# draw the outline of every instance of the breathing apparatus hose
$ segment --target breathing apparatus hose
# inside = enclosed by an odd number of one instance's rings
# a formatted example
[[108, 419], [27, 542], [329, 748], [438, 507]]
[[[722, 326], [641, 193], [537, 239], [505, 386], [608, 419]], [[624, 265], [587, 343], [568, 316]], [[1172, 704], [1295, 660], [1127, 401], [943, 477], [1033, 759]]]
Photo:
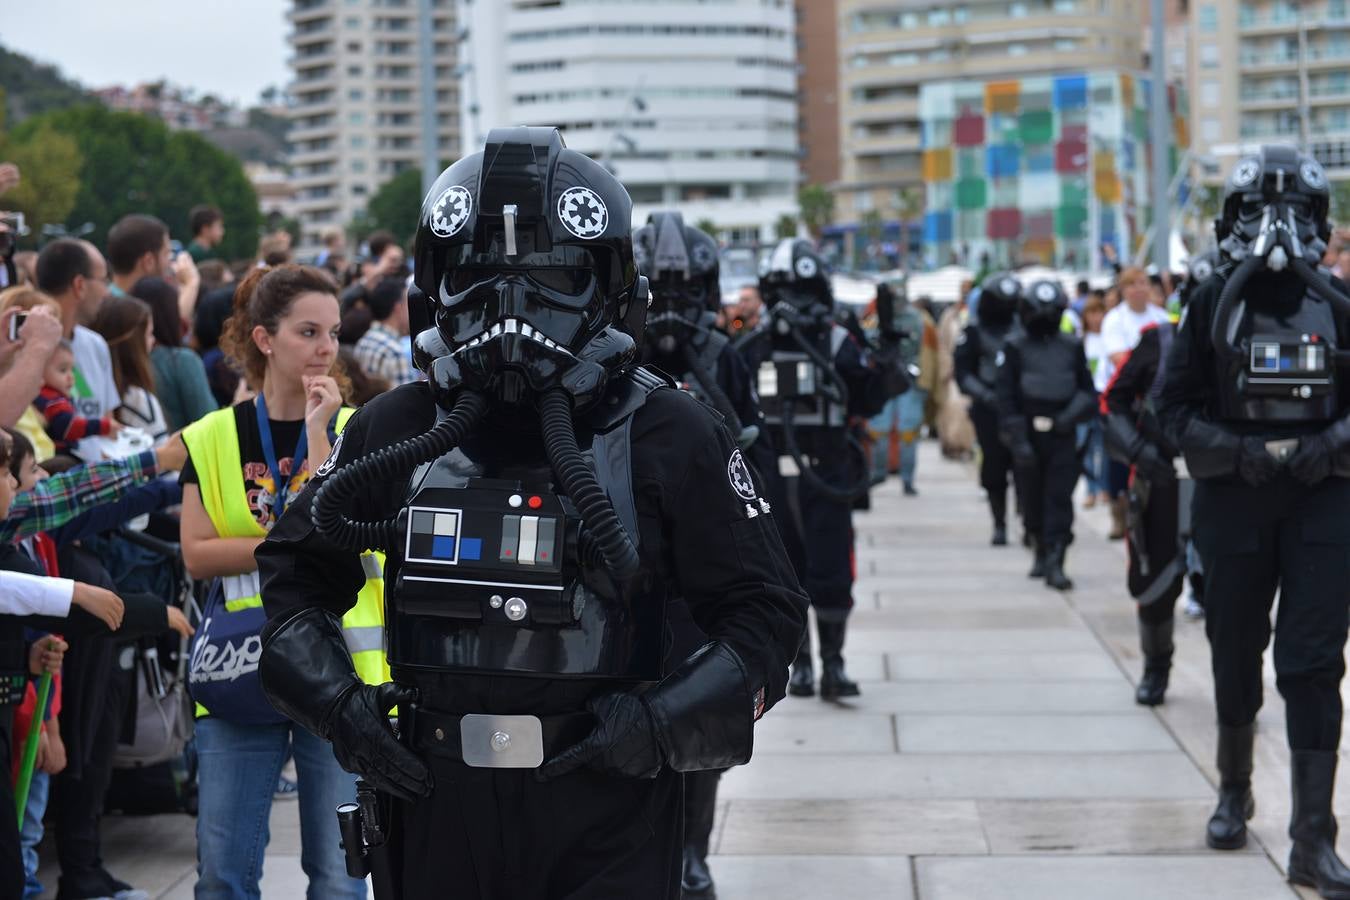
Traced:
[[[801, 478], [820, 494], [836, 502], [850, 504], [866, 493], [872, 484], [865, 455], [855, 439], [849, 438], [850, 445], [863, 457], [862, 476], [856, 483], [845, 487], [831, 485], [815, 472], [800, 450], [795, 429], [793, 400], [786, 400], [782, 407], [782, 417], [784, 449], [797, 465]], [[818, 370], [835, 387], [835, 397], [829, 399], [846, 409], [849, 396], [847, 385], [835, 370], [833, 365], [801, 332], [795, 325], [791, 325], [789, 334], [793, 341], [815, 364]]]
[[[1241, 359], [1242, 351], [1233, 345], [1229, 337], [1230, 322], [1236, 302], [1251, 275], [1266, 263], [1263, 257], [1250, 256], [1242, 261], [1227, 282], [1220, 296], [1211, 325], [1211, 339], [1217, 351], [1228, 364]], [[1289, 264], [1292, 271], [1318, 296], [1325, 300], [1343, 316], [1350, 317], [1350, 298], [1324, 275], [1300, 256], [1292, 256]], [[1338, 353], [1337, 364], [1344, 365], [1350, 363]]]
[[1264, 266], [1265, 258], [1252, 255], [1243, 260], [1228, 279], [1220, 295], [1211, 323], [1211, 340], [1216, 352], [1225, 364], [1231, 364], [1241, 359], [1241, 351], [1230, 342], [1229, 335], [1229, 320], [1233, 314], [1236, 301], [1251, 275]]
[[372, 481], [394, 479], [411, 472], [418, 465], [436, 459], [460, 444], [488, 410], [488, 401], [479, 393], [464, 391], [448, 415], [425, 433], [361, 457], [333, 473], [317, 490], [313, 504], [313, 521], [318, 531], [335, 544], [346, 549], [359, 551], [372, 550], [389, 551], [397, 541], [397, 516], [377, 521], [355, 521], [346, 515], [345, 510], [358, 491]]
[[638, 552], [603, 489], [581, 453], [573, 426], [571, 397], [564, 389], [556, 388], [541, 396], [540, 413], [545, 450], [566, 494], [576, 506], [591, 542], [598, 547], [609, 567], [620, 580], [636, 575], [639, 567]]
[[706, 367], [692, 345], [685, 343], [682, 347], [684, 362], [714, 407], [726, 420], [728, 427], [739, 443], [746, 430], [729, 398]]

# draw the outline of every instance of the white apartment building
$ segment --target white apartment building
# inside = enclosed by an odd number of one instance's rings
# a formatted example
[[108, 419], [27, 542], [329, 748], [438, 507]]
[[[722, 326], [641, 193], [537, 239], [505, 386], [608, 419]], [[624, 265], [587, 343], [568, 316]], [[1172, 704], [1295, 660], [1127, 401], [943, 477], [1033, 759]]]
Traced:
[[1350, 2], [1346, 0], [1195, 0], [1191, 4], [1191, 30], [1197, 44], [1192, 66], [1194, 148], [1218, 161], [1210, 180], [1219, 184], [1241, 155], [1265, 143], [1297, 143], [1312, 151], [1334, 181], [1350, 177]]
[[655, 209], [672, 208], [682, 211], [687, 222], [711, 221], [728, 240], [771, 240], [779, 217], [797, 214], [798, 155], [794, 10], [787, 0], [459, 0], [458, 18], [467, 28], [462, 126], [466, 149], [480, 146], [491, 127], [513, 125], [556, 125], [562, 129], [568, 146], [604, 161], [627, 187], [635, 202], [635, 225]]
[[[317, 250], [322, 230], [334, 225], [344, 228], [359, 215], [380, 185], [402, 169], [420, 167], [422, 134], [420, 118], [418, 0], [292, 0], [289, 12], [291, 57], [289, 157], [296, 210], [302, 225], [301, 258]], [[459, 98], [454, 0], [432, 0], [432, 35], [438, 117], [436, 138], [439, 157], [449, 161], [459, 156]]]

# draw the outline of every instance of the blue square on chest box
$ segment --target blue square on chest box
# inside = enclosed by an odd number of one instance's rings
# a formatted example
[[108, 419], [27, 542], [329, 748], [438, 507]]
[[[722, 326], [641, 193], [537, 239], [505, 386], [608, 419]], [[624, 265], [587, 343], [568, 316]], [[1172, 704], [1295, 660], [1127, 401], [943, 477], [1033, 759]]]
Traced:
[[460, 545], [460, 557], [465, 560], [476, 561], [481, 559], [482, 538], [461, 538]]

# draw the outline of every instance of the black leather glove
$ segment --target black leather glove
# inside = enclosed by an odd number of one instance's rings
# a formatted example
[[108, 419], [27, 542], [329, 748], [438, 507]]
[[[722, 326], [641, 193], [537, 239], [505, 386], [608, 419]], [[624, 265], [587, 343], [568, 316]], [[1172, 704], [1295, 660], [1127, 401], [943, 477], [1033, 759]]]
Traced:
[[641, 695], [625, 693], [603, 695], [588, 702], [588, 708], [599, 721], [594, 731], [578, 744], [559, 753], [540, 768], [537, 776], [544, 781], [586, 766], [605, 774], [635, 778], [654, 778], [664, 765], [681, 772], [724, 768], [748, 762], [752, 751], [754, 718], [765, 707], [764, 686], [751, 690], [746, 669], [739, 656], [728, 645], [715, 641], [700, 648], [654, 688]]
[[629, 778], [655, 778], [665, 761], [657, 736], [655, 722], [640, 696], [628, 693], [614, 693], [593, 698], [587, 702], [587, 709], [599, 720], [596, 728], [579, 743], [559, 753], [540, 768], [539, 779], [546, 780], [567, 774], [585, 766], [607, 775]]
[[396, 706], [406, 706], [417, 701], [417, 692], [413, 689], [390, 682], [376, 686], [361, 685], [345, 695], [331, 715], [331, 739], [338, 763], [347, 771], [358, 774], [378, 789], [409, 802], [430, 795], [432, 787], [431, 774], [427, 766], [396, 738], [389, 726], [388, 713]]
[[320, 737], [333, 743], [335, 755], [345, 770], [361, 775], [377, 788], [407, 801], [432, 793], [431, 772], [419, 758], [397, 740], [389, 726], [388, 713], [392, 707], [416, 702], [416, 691], [390, 682], [377, 686], [365, 685], [356, 675], [350, 652], [343, 639], [340, 620], [332, 613], [314, 606], [296, 612], [274, 627], [271, 621], [264, 631], [263, 649], [259, 661], [259, 676], [265, 694], [276, 709]]
[[1148, 481], [1159, 484], [1169, 483], [1176, 480], [1175, 469], [1171, 461], [1164, 458], [1154, 445], [1145, 443], [1141, 448], [1134, 461], [1136, 468]]
[[1318, 484], [1332, 474], [1337, 448], [1334, 441], [1324, 432], [1300, 438], [1298, 448], [1287, 463], [1291, 475], [1302, 484], [1310, 486]]
[[1266, 449], [1264, 441], [1258, 437], [1250, 436], [1241, 439], [1238, 455], [1237, 470], [1240, 477], [1251, 486], [1260, 487], [1270, 482], [1278, 472], [1280, 465]]

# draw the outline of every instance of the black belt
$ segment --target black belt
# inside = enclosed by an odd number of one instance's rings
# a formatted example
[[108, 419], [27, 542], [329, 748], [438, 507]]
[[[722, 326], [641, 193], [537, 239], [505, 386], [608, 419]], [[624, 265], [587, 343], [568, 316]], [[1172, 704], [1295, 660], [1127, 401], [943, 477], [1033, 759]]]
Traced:
[[539, 716], [502, 716], [479, 714], [451, 714], [417, 708], [411, 712], [412, 747], [421, 752], [478, 767], [503, 768], [534, 768], [585, 738], [596, 725], [596, 718], [588, 712]]

